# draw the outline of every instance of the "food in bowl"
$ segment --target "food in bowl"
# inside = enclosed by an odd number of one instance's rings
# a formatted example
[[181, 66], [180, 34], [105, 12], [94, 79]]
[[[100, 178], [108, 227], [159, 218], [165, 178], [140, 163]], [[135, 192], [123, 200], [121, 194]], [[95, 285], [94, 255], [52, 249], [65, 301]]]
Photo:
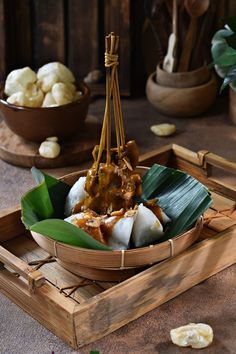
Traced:
[[60, 62], [52, 62], [42, 66], [37, 73], [28, 67], [14, 70], [8, 74], [5, 85], [4, 92], [7, 96], [6, 101], [11, 104], [26, 107], [54, 107], [71, 103], [80, 99], [82, 95], [82, 92], [77, 90], [75, 83], [75, 78], [70, 69]]
[[142, 195], [142, 182], [140, 174], [135, 171], [138, 160], [138, 149], [135, 141], [130, 141], [123, 147], [119, 146], [113, 149], [111, 155], [104, 162], [97, 159], [99, 155], [99, 146], [95, 147], [93, 155], [95, 159], [93, 166], [89, 169], [86, 177], [80, 177], [71, 189], [66, 199], [65, 212], [67, 217], [65, 220], [83, 229], [98, 241], [109, 246], [113, 249], [128, 249], [131, 242], [136, 247], [140, 247], [148, 244], [155, 243], [164, 235], [164, 229], [167, 223], [172, 221], [157, 204], [155, 199], [147, 202], [138, 204], [136, 199]]
[[[13, 104], [8, 103], [6, 95], [4, 92], [4, 86], [1, 85], [0, 90], [0, 113], [5, 122], [12, 132], [29, 141], [40, 143], [50, 136], [57, 136], [60, 142], [63, 142], [81, 133], [85, 126], [85, 122], [88, 111], [90, 100], [90, 89], [84, 82], [76, 82], [76, 91], [75, 95], [79, 94], [79, 99], [67, 104], [59, 105], [55, 105], [55, 102], [48, 102], [42, 107], [30, 107]], [[44, 95], [47, 96], [50, 92]]]
[[[126, 142], [124, 130], [119, 91], [117, 67], [117, 56], [118, 38], [112, 34], [107, 37], [106, 49], [111, 55], [105, 61], [108, 68], [106, 104], [100, 141], [99, 145], [95, 146], [92, 154], [94, 161], [91, 167], [72, 187], [45, 174], [35, 169], [32, 172], [39, 184], [38, 188], [28, 192], [22, 200], [22, 219], [27, 228], [29, 228], [35, 237], [34, 233], [50, 237], [54, 240], [85, 248], [92, 248], [98, 250], [118, 250], [123, 252], [127, 249], [151, 245], [168, 240], [191, 228], [212, 202], [206, 187], [192, 177], [181, 171], [154, 164], [142, 178], [138, 167], [139, 155], [138, 147], [134, 140]], [[111, 105], [112, 101], [116, 136], [116, 145], [111, 148]], [[111, 54], [109, 48], [113, 48], [116, 52]], [[38, 201], [43, 200], [42, 206]]]

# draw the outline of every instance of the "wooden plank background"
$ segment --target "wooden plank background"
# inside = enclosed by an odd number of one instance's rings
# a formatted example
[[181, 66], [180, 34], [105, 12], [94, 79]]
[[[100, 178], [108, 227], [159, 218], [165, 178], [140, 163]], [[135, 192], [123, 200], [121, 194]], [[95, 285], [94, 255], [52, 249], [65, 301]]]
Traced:
[[32, 24], [31, 28], [33, 37], [32, 46], [34, 67], [37, 68], [48, 62], [55, 61], [66, 62], [65, 43], [65, 32], [64, 9], [64, 0], [31, 0], [30, 4], [31, 6], [31, 12]]
[[131, 60], [130, 56], [131, 54], [130, 47], [131, 41], [129, 28], [130, 22], [130, 1], [128, 0], [119, 1], [113, 0], [105, 0], [105, 12], [104, 25], [105, 33], [110, 33], [115, 27], [117, 33], [119, 33], [121, 39], [119, 45], [119, 69], [120, 89], [124, 91], [126, 84], [130, 85], [130, 80]]
[[4, 0], [0, 0], [0, 54], [1, 52], [0, 59], [0, 78], [1, 80], [4, 78], [6, 71], [6, 56], [5, 29], [5, 25], [4, 6]]
[[[131, 17], [133, 13], [137, 14], [137, 7], [142, 13], [143, 5], [143, 0], [27, 0], [0, 0], [0, 80], [4, 80], [6, 76], [11, 70], [25, 66], [29, 66], [35, 69], [50, 61], [60, 61], [69, 66], [79, 81], [91, 71], [97, 69], [104, 73], [104, 36], [112, 31], [121, 36], [120, 49], [120, 82], [122, 95], [130, 95], [132, 77], [137, 75], [132, 72], [131, 62], [136, 62], [135, 58], [140, 58], [130, 50], [132, 31], [136, 30], [131, 25]], [[103, 92], [104, 80], [102, 80], [102, 85], [98, 91]]]
[[68, 64], [73, 70], [73, 71], [77, 77], [85, 77], [91, 69], [97, 69], [101, 67], [101, 63], [100, 59], [103, 59], [103, 55], [100, 51], [99, 44], [99, 0], [80, 1], [76, 0], [68, 0], [67, 23], [67, 41], [68, 45], [67, 50]]
[[[139, 92], [143, 92], [145, 84], [145, 68], [142, 49], [142, 30], [145, 17], [144, 10], [144, 0], [0, 0], [0, 80], [2, 81], [11, 70], [25, 66], [29, 66], [35, 69], [50, 61], [60, 61], [69, 66], [79, 80], [83, 79], [91, 70], [99, 69], [104, 74], [104, 36], [112, 31], [121, 36], [119, 52], [119, 59], [120, 65], [119, 72], [121, 92], [123, 96]], [[236, 14], [235, 0], [217, 0], [218, 8], [218, 17]], [[99, 85], [93, 87], [96, 92], [104, 92], [104, 77]], [[148, 71], [146, 67], [146, 76]]]
[[[3, 60], [5, 60], [4, 67], [7, 72], [17, 67], [21, 67], [29, 65], [32, 63], [32, 57], [31, 42], [32, 44], [31, 32], [29, 29], [31, 25], [30, 12], [30, 0], [24, 0], [17, 2], [17, 9], [16, 6], [16, 2], [12, 0], [5, 1], [3, 3], [4, 31], [5, 53]], [[5, 75], [5, 72], [1, 73]]]

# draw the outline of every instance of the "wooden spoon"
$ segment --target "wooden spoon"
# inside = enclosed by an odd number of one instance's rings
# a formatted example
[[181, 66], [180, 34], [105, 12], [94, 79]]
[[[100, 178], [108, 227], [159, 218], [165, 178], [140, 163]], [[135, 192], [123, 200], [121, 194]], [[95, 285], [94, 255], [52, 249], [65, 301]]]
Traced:
[[207, 10], [209, 6], [210, 2], [210, 0], [185, 0], [185, 7], [190, 17], [190, 22], [183, 46], [183, 50], [181, 54], [179, 66], [178, 71], [183, 72], [184, 72], [188, 71], [190, 58], [194, 39], [197, 31], [197, 25], [198, 17], [202, 16]]
[[211, 1], [209, 8], [207, 12], [204, 17], [200, 27], [199, 32], [196, 38], [196, 41], [194, 45], [194, 50], [191, 57], [190, 67], [192, 71], [193, 70], [196, 69], [203, 65], [205, 61], [211, 60], [211, 58], [209, 58], [209, 54], [210, 54], [208, 49], [210, 41], [211, 41], [212, 30], [214, 26], [214, 20], [216, 15], [217, 7], [218, 6], [217, 1]]
[[178, 12], [177, 11], [177, 0], [173, 0], [173, 7], [172, 26], [172, 32], [169, 37], [167, 53], [164, 59], [163, 64], [163, 69], [168, 72], [172, 72], [175, 71], [176, 65], [176, 61], [177, 41], [177, 16]]

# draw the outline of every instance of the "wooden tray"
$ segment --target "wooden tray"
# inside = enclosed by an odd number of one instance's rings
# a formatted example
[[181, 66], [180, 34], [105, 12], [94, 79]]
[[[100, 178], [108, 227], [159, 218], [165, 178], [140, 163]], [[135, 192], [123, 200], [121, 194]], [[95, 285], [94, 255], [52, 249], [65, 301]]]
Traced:
[[8, 128], [4, 121], [0, 122], [0, 158], [11, 164], [19, 166], [28, 167], [34, 166], [40, 168], [55, 168], [73, 165], [77, 165], [81, 162], [89, 159], [94, 146], [99, 142], [99, 140], [101, 125], [95, 116], [88, 116], [84, 125], [75, 137], [66, 142], [61, 143], [61, 153], [57, 158], [51, 159], [44, 158], [40, 156], [38, 151], [40, 144], [27, 141], [18, 136]]
[[220, 168], [224, 173], [229, 172], [236, 174], [236, 164], [230, 162], [211, 153], [204, 151], [197, 154], [175, 145], [171, 145], [142, 156], [140, 163], [149, 166], [156, 162], [184, 170], [196, 177], [211, 188], [214, 202], [212, 208], [207, 211], [204, 217], [204, 226], [199, 241], [182, 253], [150, 267], [144, 271], [120, 283], [90, 281], [75, 275], [64, 269], [60, 265], [35, 243], [20, 221], [20, 209], [10, 210], [0, 213], [0, 260], [2, 264], [0, 271], [0, 288], [3, 293], [41, 323], [73, 347], [76, 348], [101, 338], [158, 306], [236, 262], [236, 212], [235, 208], [236, 192], [235, 188], [216, 179], [211, 174], [215, 167]]

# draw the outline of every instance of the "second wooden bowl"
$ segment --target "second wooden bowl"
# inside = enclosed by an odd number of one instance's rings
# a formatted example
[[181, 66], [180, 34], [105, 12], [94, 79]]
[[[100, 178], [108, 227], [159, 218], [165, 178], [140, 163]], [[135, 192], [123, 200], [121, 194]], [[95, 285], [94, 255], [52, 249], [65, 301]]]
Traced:
[[202, 66], [199, 68], [195, 70], [186, 72], [174, 72], [170, 73], [162, 69], [162, 65], [163, 64], [159, 63], [156, 70], [156, 82], [161, 85], [170, 87], [179, 88], [188, 88], [197, 86], [202, 85], [208, 82], [211, 78], [211, 73], [207, 65]]
[[155, 81], [156, 74], [154, 71], [149, 77], [146, 86], [146, 94], [149, 101], [162, 113], [169, 116], [178, 117], [189, 117], [198, 115], [206, 111], [212, 105], [216, 98], [218, 89], [216, 80], [214, 75], [212, 73], [210, 80], [206, 83], [193, 87], [179, 88], [161, 85]]

